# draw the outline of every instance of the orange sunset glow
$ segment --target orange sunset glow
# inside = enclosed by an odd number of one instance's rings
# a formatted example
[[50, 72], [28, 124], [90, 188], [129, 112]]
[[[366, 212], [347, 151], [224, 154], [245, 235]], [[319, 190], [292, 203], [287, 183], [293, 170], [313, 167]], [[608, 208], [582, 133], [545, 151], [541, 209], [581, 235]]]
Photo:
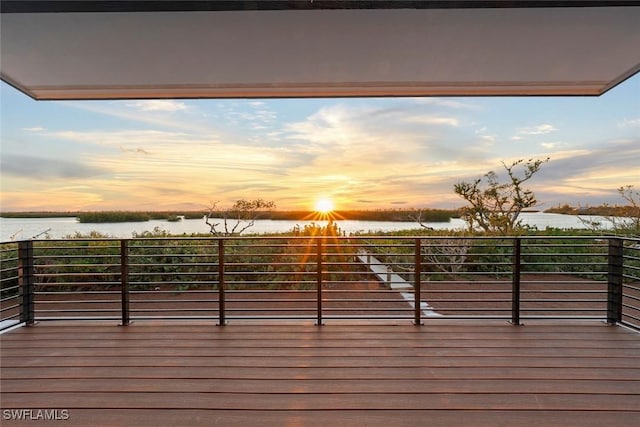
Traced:
[[[319, 220], [340, 211], [425, 208], [456, 209], [464, 203], [452, 190], [457, 182], [471, 180], [516, 159], [551, 158], [532, 184], [542, 209], [566, 203], [576, 206], [621, 203], [615, 188], [638, 183], [640, 113], [636, 95], [640, 89], [640, 80], [636, 75], [600, 98], [523, 97], [435, 98], [381, 98], [273, 100], [204, 100], [74, 101], [36, 102], [6, 84], [0, 85], [2, 104], [2, 149], [0, 171], [2, 211], [98, 211], [121, 210], [161, 211], [165, 210], [194, 211], [205, 209], [213, 199], [225, 207], [238, 200], [260, 198], [274, 202], [280, 210], [312, 210]], [[588, 122], [599, 123], [592, 129], [584, 124]]]
[[321, 198], [316, 201], [316, 202], [314, 206], [314, 210], [319, 213], [323, 214], [327, 214], [334, 210], [334, 204], [332, 200], [327, 198]]

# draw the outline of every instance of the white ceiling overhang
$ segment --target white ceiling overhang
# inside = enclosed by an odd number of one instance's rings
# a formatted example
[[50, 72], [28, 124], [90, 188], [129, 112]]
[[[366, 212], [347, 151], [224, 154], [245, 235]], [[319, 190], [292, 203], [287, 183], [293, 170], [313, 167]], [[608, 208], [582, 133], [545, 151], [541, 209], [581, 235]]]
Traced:
[[433, 96], [504, 95], [600, 95], [640, 70], [640, 6], [618, 7], [567, 7], [378, 9], [149, 11], [117, 12], [1, 13], [1, 79], [36, 99], [212, 98], [247, 97]]

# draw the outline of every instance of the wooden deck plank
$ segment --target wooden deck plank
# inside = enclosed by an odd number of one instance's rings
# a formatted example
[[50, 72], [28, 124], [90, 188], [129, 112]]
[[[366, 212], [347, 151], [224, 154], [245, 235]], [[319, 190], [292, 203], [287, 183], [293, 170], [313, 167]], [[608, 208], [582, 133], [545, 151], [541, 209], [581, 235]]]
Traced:
[[[264, 334], [252, 333], [239, 333], [231, 335], [219, 334], [214, 331], [206, 333], [183, 333], [175, 332], [171, 333], [84, 333], [80, 331], [76, 332], [54, 332], [44, 337], [40, 335], [17, 334], [4, 340], [7, 345], [15, 344], [38, 343], [53, 345], [57, 342], [69, 340], [71, 334], [76, 339], [99, 341], [116, 341], [155, 342], [161, 334], [163, 339], [183, 343], [195, 342], [213, 345], [222, 342], [242, 340], [246, 341], [265, 340]], [[455, 333], [456, 340], [462, 342], [482, 340], [494, 342], [552, 340], [578, 343], [585, 340], [601, 342], [636, 341], [634, 337], [624, 334], [612, 334], [605, 331], [594, 332], [590, 334], [530, 332], [522, 332], [517, 335], [497, 331], [496, 333], [483, 332], [474, 334], [468, 333]], [[414, 341], [434, 341], [451, 340], [451, 333], [426, 333], [420, 334], [412, 333], [380, 334], [370, 333], [356, 333], [350, 334], [350, 340], [379, 340], [391, 343], [402, 343], [409, 340]], [[268, 339], [282, 341], [316, 338], [324, 340], [340, 340], [344, 333], [334, 332], [314, 332], [319, 335], [314, 337], [313, 332], [294, 334], [279, 333], [269, 335]]]
[[377, 393], [373, 394], [317, 393], [214, 393], [130, 392], [107, 393], [103, 392], [63, 392], [51, 393], [33, 392], [29, 393], [2, 393], [2, 404], [7, 408], [22, 408], [29, 401], [29, 407], [44, 408], [93, 408], [104, 407], [106, 402], [110, 407], [137, 409], [151, 408], [162, 409], [205, 409], [262, 410], [312, 410], [319, 411], [379, 409], [396, 410], [434, 410], [438, 409], [461, 410], [538, 410], [542, 408], [553, 411], [574, 410], [613, 411], [637, 412], [640, 420], [640, 394], [634, 394], [622, 396], [608, 394], [518, 393], [507, 394], [499, 393], [456, 393], [453, 399], [451, 393]]
[[115, 355], [90, 353], [88, 349], [82, 354], [69, 354], [65, 351], [28, 351], [15, 349], [2, 352], [3, 367], [44, 367], [53, 365], [58, 367], [93, 366], [111, 367], [115, 366], [164, 367], [187, 366], [212, 367], [240, 367], [244, 366], [277, 367], [313, 366], [320, 368], [329, 367], [418, 367], [422, 366], [437, 367], [552, 367], [609, 367], [613, 369], [621, 367], [637, 367], [640, 362], [640, 356], [636, 350], [627, 350], [628, 356], [605, 358], [593, 351], [582, 350], [582, 353], [573, 351], [558, 355], [548, 355], [526, 354], [507, 351], [478, 355], [476, 351], [466, 353], [461, 350], [434, 354], [404, 355], [393, 352], [382, 354], [337, 354], [314, 354], [308, 351], [275, 352], [270, 356], [258, 351], [241, 353], [237, 352], [212, 353], [176, 352], [169, 351], [156, 354], [140, 349], [133, 351], [115, 349]]
[[[264, 359], [269, 356], [241, 355], [232, 355], [223, 357], [200, 355], [172, 355], [160, 356], [142, 355], [98, 356], [94, 355], [80, 356], [50, 356], [46, 354], [27, 356], [3, 357], [3, 368], [32, 367], [119, 367], [221, 367], [292, 368], [299, 367], [323, 369], [330, 368], [372, 368], [387, 367], [392, 368], [431, 367], [482, 368], [491, 367], [517, 367], [576, 368], [587, 367], [598, 368], [607, 367], [611, 369], [622, 368], [637, 368], [640, 363], [640, 359], [637, 355], [631, 357], [604, 358], [600, 356], [554, 356], [542, 357], [529, 355], [525, 356], [502, 355], [490, 356], [477, 356], [472, 355], [444, 356], [376, 356], [322, 356], [291, 355], [272, 356], [278, 359], [259, 360], [253, 363], [257, 359]], [[296, 359], [290, 361], [291, 356]]]
[[554, 321], [546, 320], [526, 321], [524, 327], [515, 328], [506, 321], [458, 320], [453, 322], [449, 320], [429, 319], [427, 324], [414, 328], [411, 322], [394, 323], [369, 321], [365, 324], [360, 322], [351, 323], [347, 321], [336, 323], [328, 323], [329, 328], [319, 327], [312, 322], [262, 321], [240, 321], [229, 324], [229, 328], [218, 327], [215, 320], [210, 322], [154, 320], [135, 321], [130, 325], [136, 328], [121, 327], [115, 328], [119, 322], [109, 321], [62, 321], [38, 322], [35, 328], [24, 328], [19, 330], [20, 334], [40, 335], [38, 328], [49, 328], [50, 333], [72, 333], [81, 332], [141, 334], [176, 333], [182, 334], [199, 333], [232, 334], [251, 333], [260, 334], [264, 332], [271, 334], [302, 334], [318, 330], [334, 333], [368, 333], [394, 335], [398, 333], [406, 334], [463, 333], [496, 333], [512, 331], [519, 334], [525, 332], [563, 333], [590, 334], [598, 331], [616, 335], [625, 335], [629, 332], [623, 328], [609, 326], [605, 323], [596, 321]]
[[[471, 368], [467, 367], [431, 366], [401, 366], [382, 368], [373, 367], [347, 368], [328, 365], [306, 369], [299, 369], [295, 367], [269, 368], [257, 367], [250, 371], [244, 371], [244, 378], [260, 380], [282, 379], [304, 375], [312, 376], [314, 370], [330, 369], [333, 374], [342, 378], [379, 379], [385, 373], [390, 377], [398, 380], [411, 379], [426, 381], [448, 379], [476, 380], [481, 379], [532, 380], [542, 379], [573, 380], [640, 380], [640, 368], [610, 368], [602, 363], [596, 370], [593, 366], [581, 367], [511, 367], [479, 366]], [[97, 379], [105, 378], [152, 379], [205, 379], [214, 380], [236, 378], [242, 372], [233, 365], [216, 367], [200, 366], [195, 367], [190, 366], [168, 367], [161, 366], [111, 367], [92, 367], [90, 372], [81, 367], [24, 367], [14, 368], [2, 367], [0, 371], [3, 380], [20, 379], [82, 379], [86, 378]]]
[[[507, 379], [522, 380], [552, 378], [567, 380], [600, 380], [604, 379], [619, 380], [638, 380], [638, 368], [610, 367], [605, 364], [582, 367], [514, 367], [494, 365], [476, 365], [472, 367], [447, 367], [425, 364], [425, 366], [396, 367], [393, 373], [393, 378], [400, 379]], [[216, 379], [233, 378], [227, 370], [236, 368], [200, 366], [165, 367], [161, 366], [116, 366], [112, 367], [102, 366], [93, 366], [90, 373], [83, 367], [70, 367], [49, 366], [45, 367], [3, 367], [1, 371], [2, 379], [26, 379], [71, 378], [171, 378], [175, 379], [188, 378], [205, 378]], [[300, 367], [285, 366], [278, 368], [255, 368], [253, 373], [247, 366], [239, 369], [246, 369], [245, 378], [263, 379], [268, 378], [281, 378], [287, 369], [291, 375], [303, 373], [309, 377], [312, 372]], [[358, 374], [360, 379], [379, 378], [387, 368], [373, 367], [351, 368], [333, 367], [334, 375], [343, 374], [346, 369]], [[636, 361], [632, 366], [638, 366]]]
[[[40, 336], [36, 329], [49, 328], [49, 334], [67, 336], [72, 333], [91, 334], [99, 335], [138, 336], [164, 334], [175, 337], [200, 335], [206, 338], [243, 335], [260, 337], [266, 331], [271, 336], [278, 338], [305, 335], [309, 333], [337, 335], [347, 332], [355, 336], [359, 334], [363, 335], [399, 337], [422, 335], [428, 336], [458, 334], [463, 338], [486, 334], [490, 336], [542, 334], [577, 336], [599, 334], [603, 337], [624, 337], [628, 334], [624, 328], [610, 326], [601, 322], [586, 321], [578, 323], [567, 321], [568, 324], [527, 323], [516, 328], [507, 321], [494, 321], [493, 326], [470, 324], [463, 320], [459, 326], [437, 320], [432, 324], [430, 319], [426, 325], [411, 327], [415, 325], [410, 322], [400, 324], [380, 325], [375, 323], [368, 325], [355, 324], [351, 325], [337, 324], [328, 324], [324, 327], [302, 322], [295, 324], [270, 324], [230, 323], [228, 328], [219, 326], [215, 323], [208, 324], [190, 323], [166, 324], [162, 321], [157, 321], [163, 326], [155, 325], [149, 321], [131, 323], [136, 328], [122, 327], [115, 328], [117, 322], [66, 321], [36, 322], [37, 328], [23, 328], [19, 334], [4, 339], [18, 339], [24, 335]], [[75, 326], [71, 323], [80, 324], [87, 322], [85, 326]]]
[[[174, 393], [259, 394], [298, 394], [302, 393], [323, 394], [382, 394], [405, 393], [436, 394], [451, 393], [480, 394], [484, 393], [511, 394], [521, 393], [521, 384], [511, 379], [401, 379], [393, 376], [363, 379], [342, 378], [332, 375], [321, 374], [316, 376], [273, 378], [260, 379], [234, 378], [230, 379], [192, 378], [170, 379], [166, 378], [146, 379], [137, 378], [135, 382], [128, 378], [38, 379], [22, 379], [18, 380], [2, 379], [2, 393], [32, 393], [34, 389], [39, 393], [93, 393], [97, 392], [112, 393], [138, 393], [151, 392]], [[629, 395], [633, 390], [640, 391], [640, 380], [575, 380], [571, 382], [564, 379], [527, 379], [527, 392], [533, 394]]]
[[[0, 336], [2, 408], [68, 409], [71, 417], [64, 425], [115, 425], [325, 425], [483, 425], [595, 425], [636, 425], [640, 415], [640, 335], [623, 328], [610, 327], [598, 322], [540, 323], [517, 327], [502, 322], [468, 323], [470, 322], [434, 322], [420, 327], [412, 325], [268, 325], [246, 324], [217, 327], [210, 323], [167, 323], [141, 322], [125, 327], [110, 324], [51, 322], [15, 330]], [[17, 420], [2, 425], [22, 425]]]
[[[7, 344], [20, 343], [44, 343], [73, 340], [106, 341], [132, 341], [141, 342], [162, 340], [167, 341], [207, 343], [211, 344], [241, 341], [277, 341], [285, 343], [291, 341], [320, 339], [324, 341], [341, 341], [345, 339], [344, 332], [336, 332], [312, 331], [295, 334], [278, 333], [273, 335], [242, 333], [218, 333], [214, 330], [208, 333], [195, 334], [165, 333], [159, 332], [155, 334], [146, 333], [138, 334], [124, 332], [112, 334], [85, 333], [81, 332], [63, 333], [53, 333], [46, 336], [39, 335], [17, 334], [4, 340]], [[579, 343], [584, 341], [603, 342], [627, 341], [636, 342], [637, 340], [627, 334], [611, 334], [604, 331], [588, 334], [529, 332], [522, 331], [517, 334], [499, 331], [495, 333], [466, 333], [455, 334], [455, 341], [463, 343], [483, 340], [489, 342], [520, 341], [526, 342], [537, 341], [566, 341], [574, 343]], [[349, 334], [349, 339], [353, 341], [372, 342], [384, 341], [390, 345], [401, 344], [407, 341], [420, 342], [429, 342], [452, 341], [452, 333], [445, 334], [441, 333], [378, 334], [374, 332], [362, 333], [357, 332]]]
[[[332, 426], [349, 427], [383, 427], [396, 426], [401, 427], [426, 425], [433, 426], [453, 426], [536, 427], [563, 426], [600, 427], [610, 425], [618, 427], [637, 427], [637, 412], [612, 411], [558, 411], [554, 412], [540, 411], [466, 411], [462, 414], [454, 411], [432, 410], [397, 411], [389, 410], [335, 411], [325, 412], [293, 410], [289, 411], [178, 410], [163, 410], [161, 422], [157, 419], [157, 411], [142, 409], [119, 409], [75, 409], [71, 411], [69, 419], [55, 424], [73, 427], [105, 427], [122, 426], [155, 427], [159, 425], [176, 426], [209, 427], [213, 426], [236, 427], [293, 426], [322, 427]], [[16, 422], [11, 425], [34, 425], [25, 423]], [[40, 421], [35, 425], [46, 425]]]
[[[608, 348], [533, 348], [521, 347], [517, 348], [503, 347], [482, 348], [472, 347], [442, 348], [374, 348], [369, 347], [357, 348], [309, 348], [279, 348], [275, 347], [247, 348], [222, 348], [200, 349], [196, 347], [188, 348], [158, 348], [152, 347], [142, 348], [119, 347], [103, 348], [97, 353], [91, 346], [80, 348], [72, 355], [68, 355], [68, 349], [58, 349], [36, 348], [26, 349], [18, 348], [1, 350], [1, 354], [8, 360], [30, 356], [58, 355], [67, 358], [74, 357], [73, 363], [81, 364], [92, 363], [86, 358], [90, 356], [103, 359], [101, 363], [111, 364], [126, 363], [136, 363], [136, 358], [145, 365], [144, 358], [150, 358], [151, 364], [160, 359], [168, 359], [166, 363], [171, 364], [171, 358], [204, 358], [208, 360], [215, 357], [230, 356], [241, 357], [245, 356], [280, 357], [292, 356], [307, 357], [319, 356], [348, 358], [353, 357], [431, 357], [439, 358], [450, 357], [482, 358], [487, 357], [511, 357], [515, 358], [532, 357], [572, 358], [601, 357]], [[618, 347], [615, 352], [609, 352], [610, 359], [640, 358], [640, 351], [635, 348], [622, 348]], [[117, 353], [110, 356], [109, 351]]]
[[[133, 341], [127, 348], [163, 349], [168, 347], [189, 349], [194, 348], [202, 349], [235, 348], [239, 349], [266, 348], [292, 348], [296, 347], [309, 348], [321, 347], [342, 349], [351, 347], [372, 349], [405, 348], [409, 346], [414, 349], [471, 348], [479, 349], [488, 348], [500, 348], [508, 345], [511, 349], [521, 348], [532, 349], [540, 348], [546, 350], [574, 348], [572, 349], [607, 349], [615, 347], [615, 341], [580, 341], [566, 342], [562, 340], [530, 340], [533, 342], [523, 342], [519, 340], [506, 340], [502, 341], [494, 340], [466, 340], [460, 341], [453, 339], [437, 339], [415, 341], [397, 340], [398, 341], [372, 340], [329, 339], [325, 340], [218, 340], [214, 342], [207, 340], [183, 342], [172, 340]], [[90, 340], [75, 339], [71, 340], [55, 340], [48, 345], [37, 342], [11, 342], [3, 343], [3, 348], [18, 348], [23, 349], [48, 347], [52, 349], [61, 348], [116, 348], [123, 343], [119, 340]], [[625, 348], [640, 350], [640, 342], [630, 342], [626, 341]]]

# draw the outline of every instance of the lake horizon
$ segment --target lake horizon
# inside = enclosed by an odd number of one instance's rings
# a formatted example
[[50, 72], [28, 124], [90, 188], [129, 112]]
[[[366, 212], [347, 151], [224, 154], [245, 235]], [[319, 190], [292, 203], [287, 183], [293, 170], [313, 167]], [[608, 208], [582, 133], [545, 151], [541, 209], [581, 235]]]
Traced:
[[[153, 220], [138, 222], [98, 223], [81, 223], [74, 217], [26, 218], [8, 218], [0, 217], [0, 241], [4, 242], [34, 239], [62, 239], [79, 233], [85, 236], [94, 231], [112, 238], [132, 238], [134, 233], [140, 234], [158, 229], [177, 236], [199, 234], [210, 234], [210, 230], [204, 219], [183, 219], [179, 221]], [[548, 227], [562, 229], [589, 229], [582, 220], [592, 220], [599, 221], [605, 225], [610, 224], [604, 216], [582, 216], [537, 212], [521, 213], [522, 224], [543, 230]], [[409, 230], [422, 228], [416, 221], [380, 221], [348, 220], [334, 220], [340, 230], [347, 234], [386, 232]], [[260, 219], [255, 221], [255, 225], [247, 230], [244, 234], [265, 234], [290, 232], [296, 227], [302, 228], [309, 224], [326, 225], [327, 221], [319, 220], [278, 220]], [[466, 228], [466, 224], [461, 218], [453, 218], [447, 222], [425, 222], [424, 225], [435, 230], [458, 230]]]

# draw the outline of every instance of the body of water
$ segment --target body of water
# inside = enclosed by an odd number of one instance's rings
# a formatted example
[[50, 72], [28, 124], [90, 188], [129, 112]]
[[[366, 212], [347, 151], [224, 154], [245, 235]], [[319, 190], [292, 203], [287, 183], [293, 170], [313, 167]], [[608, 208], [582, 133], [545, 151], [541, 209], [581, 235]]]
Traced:
[[[203, 219], [186, 219], [176, 222], [171, 222], [164, 220], [152, 220], [144, 222], [104, 223], [79, 223], [76, 218], [67, 217], [63, 218], [0, 218], [0, 241], [21, 240], [35, 238], [43, 239], [48, 238], [63, 238], [79, 233], [84, 235], [95, 231], [110, 237], [123, 238], [132, 237], [133, 233], [141, 234], [146, 231], [151, 232], [158, 228], [174, 235], [190, 235], [194, 233], [209, 233], [209, 228]], [[523, 223], [541, 229], [549, 227], [570, 229], [572, 228], [581, 229], [587, 228], [578, 216], [545, 213], [526, 213], [521, 215]], [[336, 222], [340, 229], [346, 233], [408, 230], [421, 228], [416, 222], [362, 221], [341, 220]], [[301, 228], [314, 221], [268, 220], [257, 220], [255, 224], [248, 232], [255, 233], [265, 233], [288, 232], [297, 226]], [[449, 222], [424, 223], [435, 230], [450, 230], [461, 229], [465, 228], [465, 223], [459, 219], [453, 219]], [[600, 221], [605, 225], [610, 223], [604, 218], [598, 217], [586, 216], [582, 218]], [[325, 225], [325, 223], [316, 221], [316, 224]]]

